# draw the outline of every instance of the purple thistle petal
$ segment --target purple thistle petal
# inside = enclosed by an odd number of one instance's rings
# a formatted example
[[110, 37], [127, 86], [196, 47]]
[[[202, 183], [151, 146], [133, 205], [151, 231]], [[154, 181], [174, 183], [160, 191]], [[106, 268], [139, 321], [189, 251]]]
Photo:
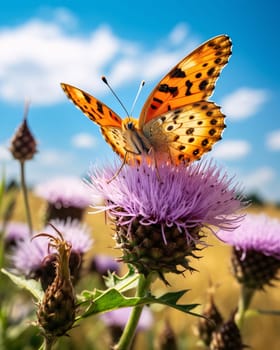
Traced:
[[137, 167], [124, 167], [119, 175], [112, 181], [108, 182], [117, 170], [116, 166], [102, 170], [95, 170], [90, 175], [90, 186], [93, 193], [103, 197], [106, 205], [98, 208], [109, 212], [112, 217], [117, 217], [120, 225], [129, 225], [136, 217], [142, 225], [160, 224], [164, 227], [176, 226], [178, 230], [188, 232], [189, 227], [210, 225], [227, 230], [233, 230], [241, 220], [241, 216], [235, 213], [245, 205], [239, 195], [239, 187], [233, 184], [233, 179], [230, 178], [211, 162], [193, 163], [187, 167], [181, 166], [161, 165], [158, 169], [160, 181], [156, 169], [144, 163]]

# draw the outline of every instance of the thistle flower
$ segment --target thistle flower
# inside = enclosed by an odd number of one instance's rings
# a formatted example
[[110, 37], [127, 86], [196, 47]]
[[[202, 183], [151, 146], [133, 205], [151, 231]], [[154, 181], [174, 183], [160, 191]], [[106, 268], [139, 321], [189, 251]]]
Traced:
[[58, 238], [44, 233], [35, 237], [35, 239], [41, 236], [50, 239], [50, 244], [55, 251], [55, 277], [52, 283], [46, 289], [42, 302], [39, 303], [37, 314], [38, 322], [43, 331], [47, 344], [51, 344], [55, 341], [57, 337], [64, 335], [67, 331], [71, 329], [75, 320], [76, 309], [75, 300], [75, 295], [70, 276], [70, 271], [69, 267], [71, 250], [71, 244], [65, 241], [61, 233], [57, 229]]
[[6, 225], [5, 230], [4, 241], [5, 247], [8, 251], [13, 248], [15, 247], [21, 242], [30, 237], [29, 234], [29, 228], [25, 223], [21, 222], [10, 222]]
[[[51, 284], [55, 276], [55, 268], [54, 264], [56, 259], [55, 249], [53, 247], [49, 247], [49, 241], [47, 237], [41, 236], [35, 239], [27, 238], [20, 242], [16, 248], [12, 253], [11, 258], [12, 264], [19, 273], [24, 275], [28, 278], [40, 279], [42, 286], [44, 290]], [[79, 274], [81, 270], [83, 257], [84, 253], [90, 249], [93, 241], [90, 237], [89, 229], [85, 224], [81, 224], [78, 220], [72, 220], [63, 221], [55, 220], [51, 222], [64, 236], [64, 239], [72, 245], [69, 261], [72, 281], [76, 283], [79, 278]], [[52, 235], [56, 234], [54, 230], [51, 226], [47, 226], [42, 231], [42, 232]]]
[[69, 217], [73, 219], [77, 219], [81, 220], [83, 216], [84, 212], [87, 207], [91, 202], [91, 198], [86, 188], [82, 182], [79, 178], [71, 177], [59, 177], [50, 180], [44, 183], [39, 184], [35, 187], [34, 192], [37, 196], [42, 198], [47, 201], [47, 207], [45, 211], [45, 222], [55, 219], [59, 219], [64, 220]]
[[11, 141], [11, 143], [10, 150], [14, 158], [20, 161], [20, 162], [24, 162], [32, 159], [37, 150], [36, 140], [35, 139], [31, 132], [27, 123], [27, 115], [28, 107], [26, 107], [25, 116], [22, 123], [16, 131]]
[[96, 209], [107, 211], [115, 223], [117, 247], [122, 249], [122, 260], [135, 266], [139, 272], [147, 275], [151, 272], [157, 272], [162, 279], [165, 272], [181, 273], [177, 266], [192, 270], [189, 264], [188, 256], [195, 257], [194, 251], [199, 249], [197, 245], [202, 243], [203, 234], [200, 230], [211, 225], [231, 231], [238, 224], [240, 217], [234, 213], [243, 206], [241, 199], [237, 196], [237, 188], [225, 174], [212, 163], [196, 163], [186, 167], [180, 166], [162, 165], [156, 169], [144, 163], [138, 167], [124, 167], [119, 175], [112, 181], [108, 182], [117, 170], [113, 168], [107, 168], [102, 171], [97, 170], [90, 175], [92, 192], [104, 198], [105, 206]]
[[262, 289], [266, 284], [271, 285], [271, 281], [276, 278], [280, 265], [280, 221], [276, 219], [272, 219], [265, 215], [259, 215], [247, 214], [240, 226], [230, 235], [223, 231], [218, 232], [219, 239], [232, 246], [232, 258], [231, 258], [233, 273], [237, 280], [248, 288], [255, 289]]

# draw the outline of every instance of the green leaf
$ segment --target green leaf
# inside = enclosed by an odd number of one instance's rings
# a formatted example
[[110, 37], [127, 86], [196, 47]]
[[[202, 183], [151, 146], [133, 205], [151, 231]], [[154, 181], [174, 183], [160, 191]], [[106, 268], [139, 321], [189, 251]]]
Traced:
[[42, 300], [44, 294], [41, 288], [40, 283], [32, 279], [30, 279], [28, 280], [21, 276], [17, 276], [11, 273], [4, 269], [1, 269], [1, 272], [10, 278], [18, 287], [26, 290], [30, 292], [35, 298], [38, 301]]
[[198, 304], [177, 304], [177, 302], [183, 295], [189, 291], [190, 290], [182, 290], [182, 291], [167, 293], [157, 299], [156, 299], [158, 303], [168, 306], [169, 306], [183, 312], [191, 314], [195, 316], [200, 316], [198, 317], [202, 316], [200, 315], [189, 311], [191, 310], [200, 305]]
[[92, 292], [88, 291], [83, 292], [80, 298], [80, 306], [86, 306], [86, 311], [78, 318], [85, 318], [95, 314], [111, 311], [117, 309], [124, 307], [133, 307], [142, 305], [153, 304], [157, 303], [172, 307], [185, 313], [191, 314], [197, 316], [201, 315], [191, 312], [198, 304], [177, 304], [178, 300], [188, 291], [186, 290], [176, 292], [168, 293], [158, 298], [150, 295], [143, 297], [127, 297], [114, 288], [108, 289], [110, 290], [104, 291], [96, 290]]

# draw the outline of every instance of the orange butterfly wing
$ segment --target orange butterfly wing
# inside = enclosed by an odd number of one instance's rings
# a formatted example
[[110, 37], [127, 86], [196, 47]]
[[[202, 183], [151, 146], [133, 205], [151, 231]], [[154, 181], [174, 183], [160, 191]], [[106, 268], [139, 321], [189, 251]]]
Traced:
[[126, 153], [125, 148], [125, 142], [123, 138], [121, 126], [122, 124], [122, 120], [116, 113], [103, 103], [83, 90], [77, 88], [68, 84], [60, 83], [62, 88], [70, 100], [90, 119], [101, 127], [101, 131], [105, 139], [110, 145], [117, 154], [119, 154], [123, 159]]
[[220, 35], [206, 42], [200, 46], [182, 60], [162, 79], [149, 96], [142, 109], [139, 120], [139, 126], [141, 130], [145, 124], [154, 118], [167, 112], [195, 102], [207, 99], [212, 93], [214, 89], [216, 81], [221, 71], [228, 61], [231, 54], [231, 41], [229, 37], [225, 35]]

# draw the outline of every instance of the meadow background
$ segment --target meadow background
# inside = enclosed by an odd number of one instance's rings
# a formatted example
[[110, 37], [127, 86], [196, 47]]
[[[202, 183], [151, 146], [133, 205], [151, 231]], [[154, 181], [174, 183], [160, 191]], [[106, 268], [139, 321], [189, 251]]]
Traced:
[[[224, 244], [213, 236], [209, 235], [206, 241], [210, 246], [199, 254], [203, 257], [197, 261], [193, 259], [191, 265], [199, 271], [191, 274], [187, 272], [183, 275], [168, 274], [167, 278], [171, 285], [167, 287], [161, 282], [157, 282], [151, 286], [154, 294], [159, 295], [168, 291], [175, 291], [183, 289], [191, 289], [180, 301], [188, 303], [197, 303], [202, 305], [194, 310], [200, 312], [208, 299], [208, 292], [211, 284], [215, 286], [214, 301], [225, 319], [229, 319], [237, 304], [240, 287], [231, 274], [230, 265], [230, 247]], [[140, 332], [137, 337], [135, 350], [147, 349], [151, 350], [156, 348], [157, 340], [162, 331], [165, 320], [169, 321], [172, 328], [178, 337], [180, 349], [199, 350], [195, 329], [198, 319], [169, 308], [152, 307], [154, 318], [154, 322], [150, 331]], [[270, 350], [278, 350], [280, 342], [279, 332], [280, 328], [280, 316], [264, 315], [257, 315], [246, 320], [244, 328], [244, 344], [248, 345], [255, 350], [262, 350], [269, 346]], [[93, 349], [99, 350], [105, 344], [109, 342], [110, 337], [103, 325], [98, 322], [98, 317], [91, 317], [69, 332], [72, 337], [62, 339], [61, 348], [73, 349], [82, 348], [86, 350]], [[105, 222], [105, 214], [90, 214], [90, 207], [84, 219], [92, 229], [92, 235], [95, 241], [92, 250], [88, 253], [85, 261], [93, 255], [103, 253], [110, 256], [116, 257], [120, 256], [120, 251], [114, 249], [115, 243], [112, 237], [113, 233], [109, 224]], [[279, 295], [280, 281], [275, 281], [274, 287], [268, 287], [262, 292], [257, 292], [252, 302], [251, 309], [275, 310], [279, 309]], [[280, 207], [272, 203], [267, 203], [262, 206], [252, 205], [246, 210], [250, 213], [264, 213], [280, 220]], [[41, 219], [46, 203], [37, 197], [31, 194], [31, 206], [35, 225], [41, 228]], [[14, 216], [16, 220], [24, 221], [25, 217], [21, 193], [19, 194]], [[91, 347], [86, 347], [87, 342], [91, 343]], [[83, 287], [88, 288], [86, 284], [80, 283]], [[122, 273], [127, 270], [123, 265]]]

